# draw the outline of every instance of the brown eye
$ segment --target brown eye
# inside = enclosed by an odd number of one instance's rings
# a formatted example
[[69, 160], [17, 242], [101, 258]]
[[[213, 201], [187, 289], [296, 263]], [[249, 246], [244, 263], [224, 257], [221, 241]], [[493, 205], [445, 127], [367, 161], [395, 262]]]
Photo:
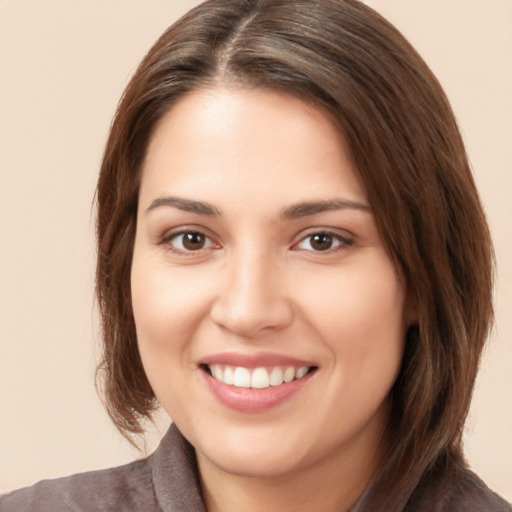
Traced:
[[321, 232], [312, 233], [304, 237], [296, 246], [297, 249], [314, 252], [328, 252], [350, 246], [351, 246], [354, 240], [343, 237], [337, 233], [325, 232], [319, 231]]
[[182, 241], [183, 247], [187, 250], [198, 250], [203, 248], [205, 244], [205, 237], [202, 233], [194, 232], [185, 233], [181, 236], [183, 237]]
[[198, 251], [212, 247], [215, 245], [204, 233], [196, 231], [187, 231], [171, 235], [166, 241], [174, 251], [184, 253]]
[[310, 239], [310, 244], [313, 249], [317, 251], [325, 251], [331, 248], [333, 243], [333, 238], [330, 234], [323, 233], [312, 235]]

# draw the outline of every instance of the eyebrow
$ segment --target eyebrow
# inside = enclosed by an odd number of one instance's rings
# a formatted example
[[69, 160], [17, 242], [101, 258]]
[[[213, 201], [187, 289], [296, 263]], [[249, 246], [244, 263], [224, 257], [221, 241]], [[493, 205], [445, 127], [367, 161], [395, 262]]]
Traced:
[[[286, 220], [303, 217], [329, 211], [348, 209], [353, 209], [371, 213], [371, 208], [367, 205], [359, 202], [341, 199], [330, 200], [306, 202], [301, 202], [290, 206], [283, 210], [281, 217]], [[214, 206], [206, 202], [199, 201], [174, 197], [165, 196], [154, 199], [146, 210], [146, 214], [155, 209], [162, 207], [172, 207], [184, 211], [204, 215], [218, 217], [222, 215], [220, 210]]]
[[214, 206], [205, 202], [166, 196], [167, 197], [160, 197], [154, 200], [146, 210], [146, 214], [155, 209], [161, 207], [172, 207], [183, 211], [195, 213], [201, 215], [213, 216], [217, 217], [221, 216], [221, 212]]
[[283, 211], [281, 217], [285, 219], [292, 219], [329, 211], [348, 209], [353, 209], [367, 212], [371, 212], [370, 206], [359, 202], [341, 199], [332, 200], [305, 202], [298, 203], [287, 208]]

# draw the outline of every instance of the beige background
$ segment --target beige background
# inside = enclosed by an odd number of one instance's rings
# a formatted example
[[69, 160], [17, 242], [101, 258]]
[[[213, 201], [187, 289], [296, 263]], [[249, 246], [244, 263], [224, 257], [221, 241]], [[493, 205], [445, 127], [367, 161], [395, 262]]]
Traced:
[[[0, 489], [4, 491], [45, 478], [123, 463], [137, 456], [112, 428], [95, 393], [93, 378], [97, 333], [93, 300], [94, 238], [91, 205], [102, 148], [116, 103], [135, 66], [157, 36], [179, 15], [198, 2], [191, 0], [0, 0], [0, 435]], [[499, 272], [496, 292], [497, 324], [483, 364], [465, 439], [470, 463], [489, 485], [512, 501], [512, 231], [512, 0], [367, 0], [405, 33], [426, 59], [446, 89], [461, 124], [496, 243]], [[158, 436], [158, 432], [150, 438], [149, 448]]]

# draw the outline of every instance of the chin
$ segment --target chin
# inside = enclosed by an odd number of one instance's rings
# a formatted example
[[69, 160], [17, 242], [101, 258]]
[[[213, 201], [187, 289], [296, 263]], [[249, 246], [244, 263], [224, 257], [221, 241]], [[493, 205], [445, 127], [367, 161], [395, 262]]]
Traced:
[[223, 450], [219, 453], [200, 452], [196, 448], [196, 453], [198, 460], [205, 459], [212, 465], [226, 473], [240, 477], [257, 478], [274, 478], [283, 476], [301, 468], [302, 464], [302, 460], [297, 455], [297, 453], [292, 454], [286, 453], [276, 453], [275, 450], [264, 450], [260, 449], [250, 450], [242, 450], [234, 447], [232, 450]]
[[215, 428], [211, 424], [208, 435], [195, 429], [189, 429], [184, 425], [183, 433], [194, 447], [199, 464], [205, 462], [227, 473], [247, 477], [277, 477], [298, 469], [304, 464], [308, 451], [307, 440], [298, 438], [293, 432], [284, 433], [280, 428], [259, 425], [230, 427], [226, 425], [222, 428]]

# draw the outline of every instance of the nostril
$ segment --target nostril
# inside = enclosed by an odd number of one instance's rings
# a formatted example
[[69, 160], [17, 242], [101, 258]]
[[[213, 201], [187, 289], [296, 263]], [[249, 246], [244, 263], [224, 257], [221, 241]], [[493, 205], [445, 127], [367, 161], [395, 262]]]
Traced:
[[213, 321], [224, 330], [243, 338], [253, 338], [258, 336], [262, 333], [271, 330], [281, 329], [289, 325], [293, 320], [293, 312], [291, 306], [285, 299], [278, 302], [270, 300], [261, 302], [244, 300], [236, 301], [224, 301], [220, 300], [213, 305], [210, 314]]

